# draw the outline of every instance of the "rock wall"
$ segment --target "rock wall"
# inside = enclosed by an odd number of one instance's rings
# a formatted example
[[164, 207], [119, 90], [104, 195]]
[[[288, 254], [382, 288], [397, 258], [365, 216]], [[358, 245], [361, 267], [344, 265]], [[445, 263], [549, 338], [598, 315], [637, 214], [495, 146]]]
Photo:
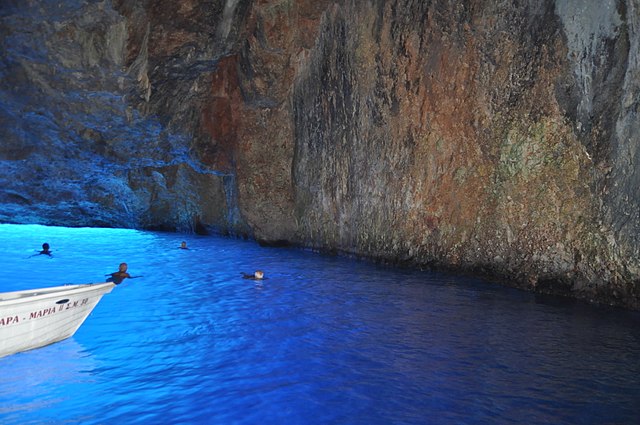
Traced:
[[420, 0], [271, 0], [69, 1], [65, 11], [55, 2], [7, 2], [0, 8], [3, 32], [0, 92], [0, 149], [2, 220], [198, 230], [250, 236], [268, 244], [289, 244], [416, 266], [430, 266], [489, 274], [515, 286], [640, 309], [640, 195], [638, 191], [640, 2], [636, 0], [533, 0], [516, 2]]
[[[623, 94], [636, 99], [637, 89], [628, 87], [638, 69], [630, 63], [630, 26], [624, 19], [628, 5], [603, 2], [519, 2], [519, 6], [492, 2], [463, 2], [453, 6], [444, 2], [396, 1], [363, 7], [359, 2], [346, 3], [327, 12], [317, 44], [293, 94], [296, 131], [295, 189], [301, 236], [307, 245], [332, 248], [377, 258], [487, 272], [541, 292], [571, 293], [583, 298], [637, 304], [637, 234], [637, 218], [620, 217], [621, 210], [637, 211], [636, 183], [630, 183], [625, 191], [617, 186], [616, 168], [622, 176], [634, 173], [618, 153], [620, 144], [638, 145], [629, 136], [637, 125], [631, 117], [625, 127], [620, 121]], [[617, 221], [622, 218], [628, 228], [623, 230]]]
[[[138, 102], [151, 100], [150, 84], [145, 73], [146, 63], [142, 60], [129, 64], [131, 23], [107, 1], [7, 1], [0, 3], [0, 164], [0, 220], [7, 222], [87, 226], [141, 227], [187, 231], [228, 230], [234, 223], [224, 189], [229, 178], [222, 173], [205, 167], [189, 153], [189, 132], [171, 127], [166, 117], [153, 113]], [[192, 101], [181, 93], [183, 101]]]

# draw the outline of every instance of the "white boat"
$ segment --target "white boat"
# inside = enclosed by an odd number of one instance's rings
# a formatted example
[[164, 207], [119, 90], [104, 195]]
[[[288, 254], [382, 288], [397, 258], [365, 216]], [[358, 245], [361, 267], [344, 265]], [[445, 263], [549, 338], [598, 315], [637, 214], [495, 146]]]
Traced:
[[59, 286], [39, 289], [0, 293], [0, 357], [48, 345], [65, 339], [73, 335], [98, 303], [104, 294], [111, 292], [115, 284], [111, 282], [101, 283]]

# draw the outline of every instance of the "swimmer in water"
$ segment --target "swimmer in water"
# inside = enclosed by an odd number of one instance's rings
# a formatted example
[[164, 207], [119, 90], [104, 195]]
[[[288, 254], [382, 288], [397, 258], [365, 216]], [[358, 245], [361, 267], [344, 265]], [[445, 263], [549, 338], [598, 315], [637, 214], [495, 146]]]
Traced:
[[180, 249], [186, 249], [184, 250], [190, 249], [187, 246], [186, 242], [184, 241], [182, 241], [180, 247]]
[[52, 257], [52, 251], [50, 251], [50, 247], [48, 243], [43, 243], [42, 246], [43, 249], [36, 254], [35, 254], [30, 257], [32, 257], [40, 255], [46, 255], [50, 257]]
[[253, 273], [254, 274], [249, 274], [242, 272], [243, 278], [246, 279], [257, 280], [261, 280], [265, 279], [264, 274], [264, 272], [260, 270], [258, 270]]
[[137, 278], [143, 276], [130, 276], [127, 272], [128, 267], [127, 263], [120, 263], [118, 271], [104, 276], [111, 276], [107, 280], [107, 282], [112, 282], [118, 285], [123, 282], [127, 278]]

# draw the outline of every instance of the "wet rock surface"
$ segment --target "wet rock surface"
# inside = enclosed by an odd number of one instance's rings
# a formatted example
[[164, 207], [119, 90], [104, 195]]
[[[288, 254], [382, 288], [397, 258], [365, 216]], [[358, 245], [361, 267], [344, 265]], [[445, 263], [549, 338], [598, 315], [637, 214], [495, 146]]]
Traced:
[[266, 244], [290, 244], [395, 263], [484, 273], [518, 287], [640, 309], [640, 217], [638, 129], [640, 8], [636, 1], [531, 1], [503, 4], [487, 1], [265, 1], [231, 0], [119, 1], [3, 2], [0, 74], [0, 220], [68, 225], [100, 225], [216, 232], [253, 237]]
[[136, 109], [134, 99], [139, 93], [140, 82], [134, 68], [126, 66], [128, 31], [126, 19], [107, 2], [3, 2], [1, 9], [2, 33], [0, 75], [0, 220], [7, 222], [52, 224], [72, 226], [143, 227], [185, 231], [228, 228], [223, 176], [215, 170], [206, 169], [188, 153], [189, 140], [184, 133], [174, 131], [158, 116]]

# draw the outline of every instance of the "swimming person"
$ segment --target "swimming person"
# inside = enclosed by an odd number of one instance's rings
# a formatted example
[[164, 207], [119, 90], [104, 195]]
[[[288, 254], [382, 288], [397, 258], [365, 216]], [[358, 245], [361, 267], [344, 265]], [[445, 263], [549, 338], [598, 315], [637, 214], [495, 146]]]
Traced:
[[43, 243], [42, 246], [43, 249], [36, 254], [35, 254], [30, 257], [32, 257], [40, 255], [46, 255], [50, 257], [52, 257], [52, 251], [50, 251], [50, 247], [48, 243]]
[[180, 247], [180, 249], [190, 249], [187, 246], [187, 245], [185, 241], [182, 241]]
[[244, 279], [261, 280], [265, 279], [264, 274], [264, 272], [260, 270], [256, 270], [253, 274], [248, 274], [244, 272], [242, 272], [243, 277]]
[[137, 278], [143, 276], [130, 276], [127, 272], [128, 267], [126, 263], [120, 263], [118, 271], [104, 276], [111, 276], [107, 280], [107, 282], [112, 282], [118, 285], [123, 282], [127, 278]]

